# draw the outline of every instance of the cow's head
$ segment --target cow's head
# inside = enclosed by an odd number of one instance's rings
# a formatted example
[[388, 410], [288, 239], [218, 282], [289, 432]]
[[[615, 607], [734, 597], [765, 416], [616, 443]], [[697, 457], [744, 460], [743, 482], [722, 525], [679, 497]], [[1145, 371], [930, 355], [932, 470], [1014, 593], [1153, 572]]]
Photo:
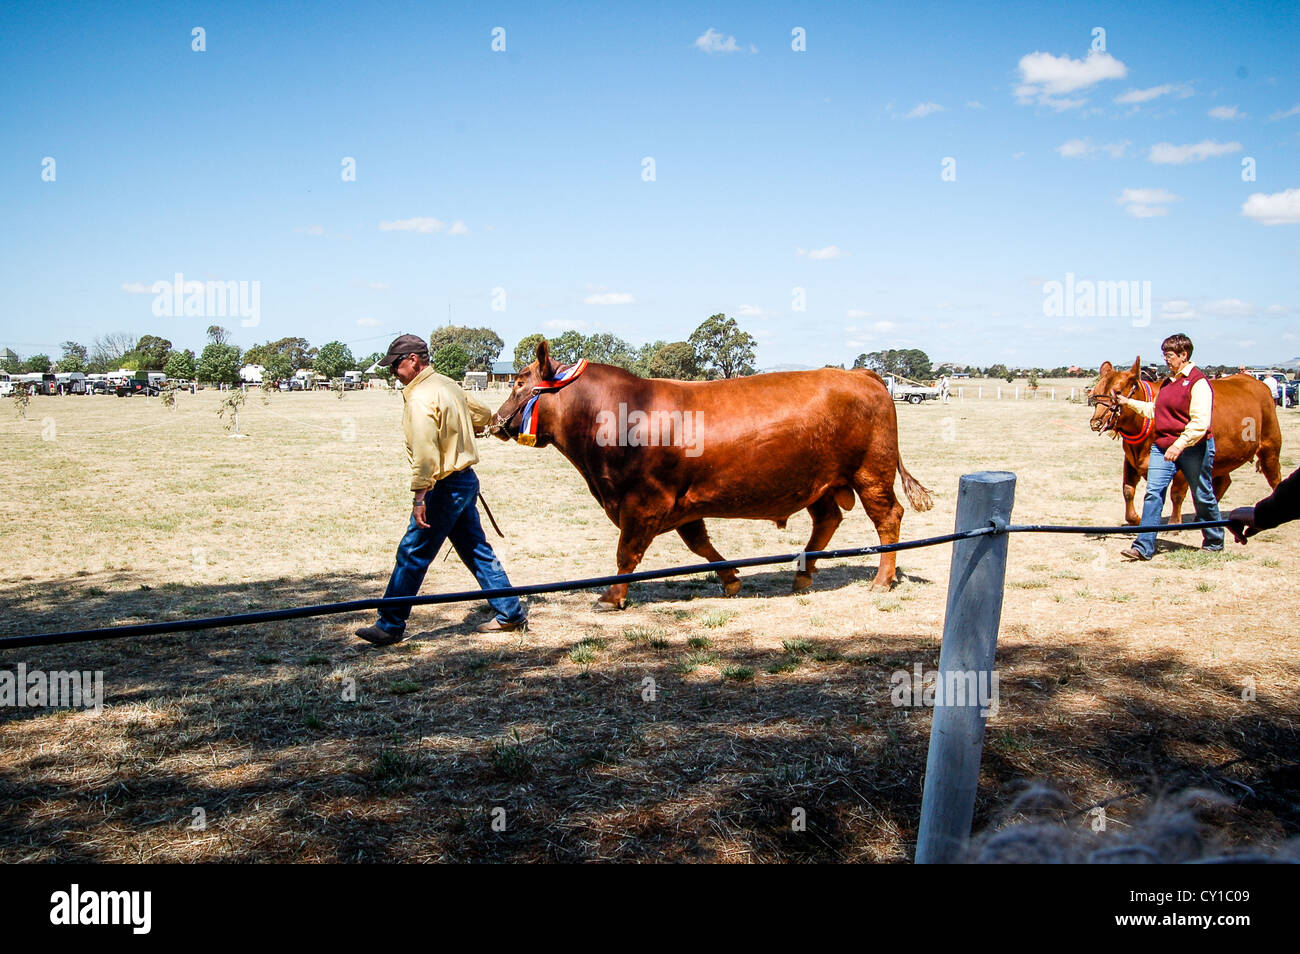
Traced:
[[1126, 370], [1116, 369], [1109, 361], [1103, 362], [1099, 370], [1099, 379], [1089, 393], [1088, 404], [1095, 408], [1089, 425], [1094, 432], [1100, 433], [1114, 428], [1119, 418], [1119, 411], [1110, 393], [1117, 392], [1126, 397], [1131, 397], [1139, 388], [1141, 365], [1139, 356], [1135, 360], [1131, 368]]
[[518, 436], [521, 414], [535, 387], [540, 387], [559, 373], [561, 367], [550, 355], [548, 342], [544, 339], [537, 344], [535, 361], [516, 372], [510, 393], [494, 415], [489, 432], [503, 440], [510, 440]]

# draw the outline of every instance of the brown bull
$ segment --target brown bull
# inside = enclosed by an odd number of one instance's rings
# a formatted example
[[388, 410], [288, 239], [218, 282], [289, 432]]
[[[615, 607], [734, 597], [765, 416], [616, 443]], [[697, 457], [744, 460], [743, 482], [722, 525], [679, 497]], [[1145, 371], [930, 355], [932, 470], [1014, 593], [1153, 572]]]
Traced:
[[[857, 493], [884, 544], [898, 542], [903, 509], [893, 492], [896, 474], [912, 507], [923, 512], [932, 506], [930, 493], [906, 471], [898, 454], [896, 408], [882, 380], [873, 371], [829, 369], [771, 374], [707, 382], [643, 379], [613, 365], [589, 364], [558, 389], [552, 384], [562, 371], [543, 340], [537, 347], [536, 360], [518, 373], [511, 393], [496, 414], [493, 430], [502, 439], [515, 437], [539, 447], [552, 444], [581, 472], [591, 492], [619, 530], [617, 573], [633, 573], [654, 537], [675, 529], [690, 550], [711, 562], [724, 560], [710, 542], [704, 519], [717, 517], [774, 520], [780, 528], [793, 513], [806, 508], [814, 521], [806, 551], [824, 550]], [[886, 589], [895, 581], [895, 554], [883, 553], [874, 586]], [[597, 608], [624, 607], [628, 584], [615, 584], [602, 593]], [[742, 585], [735, 568], [717, 573], [727, 595], [735, 595]], [[795, 592], [809, 588], [816, 560], [810, 560], [795, 575]], [[536, 388], [542, 389], [532, 407], [527, 406]]]
[[[1273, 398], [1267, 386], [1251, 376], [1240, 374], [1209, 381], [1214, 395], [1211, 431], [1215, 444], [1212, 484], [1217, 499], [1222, 500], [1231, 482], [1231, 472], [1254, 459], [1271, 488], [1280, 481], [1279, 459], [1282, 440]], [[1138, 480], [1146, 478], [1154, 428], [1143, 428], [1143, 418], [1131, 407], [1116, 408], [1109, 396], [1112, 391], [1136, 400], [1152, 400], [1164, 382], [1149, 385], [1153, 393], [1149, 399], [1142, 391], [1139, 356], [1129, 370], [1117, 370], [1108, 361], [1101, 364], [1099, 380], [1090, 393], [1088, 403], [1096, 408], [1090, 423], [1093, 431], [1121, 438], [1124, 446], [1123, 490], [1126, 524], [1137, 525], [1141, 519], [1133, 503]], [[1172, 511], [1169, 523], [1181, 523], [1181, 506], [1189, 488], [1180, 470], [1174, 477], [1170, 490]]]

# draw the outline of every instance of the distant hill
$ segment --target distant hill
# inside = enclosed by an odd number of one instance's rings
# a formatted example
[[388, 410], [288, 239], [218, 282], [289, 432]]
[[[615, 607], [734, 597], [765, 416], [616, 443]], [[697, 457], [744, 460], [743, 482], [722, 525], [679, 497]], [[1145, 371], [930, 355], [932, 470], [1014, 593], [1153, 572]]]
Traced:
[[760, 369], [760, 373], [764, 373], [788, 371], [814, 370], [814, 366], [792, 363], [783, 363], [766, 368]]

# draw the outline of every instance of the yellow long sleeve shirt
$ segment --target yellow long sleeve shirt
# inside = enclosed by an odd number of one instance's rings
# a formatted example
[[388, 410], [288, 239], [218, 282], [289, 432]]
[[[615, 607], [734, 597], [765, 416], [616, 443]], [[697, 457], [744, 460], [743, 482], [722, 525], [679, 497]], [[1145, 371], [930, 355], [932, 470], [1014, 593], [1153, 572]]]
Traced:
[[[1201, 379], [1194, 383], [1191, 388], [1189, 410], [1189, 422], [1182, 433], [1170, 446], [1169, 451], [1177, 450], [1177, 454], [1201, 440], [1210, 429], [1213, 394], [1208, 379]], [[1143, 402], [1130, 399], [1125, 403], [1146, 418], [1154, 420], [1155, 402]], [[1196, 366], [1191, 362], [1187, 362], [1173, 377], [1186, 376]]]
[[410, 489], [414, 492], [427, 491], [440, 479], [471, 466], [479, 460], [474, 434], [476, 428], [488, 426], [493, 412], [478, 398], [466, 392], [454, 381], [426, 367], [403, 389], [404, 407], [403, 422], [408, 460], [412, 474]]

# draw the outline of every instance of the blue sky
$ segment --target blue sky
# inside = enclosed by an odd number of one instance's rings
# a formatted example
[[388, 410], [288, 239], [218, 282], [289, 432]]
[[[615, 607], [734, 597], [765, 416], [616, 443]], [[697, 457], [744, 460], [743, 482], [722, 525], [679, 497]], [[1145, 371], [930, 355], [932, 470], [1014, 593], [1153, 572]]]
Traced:
[[[444, 322], [493, 326], [508, 345], [533, 332], [608, 331], [634, 342], [682, 339], [707, 315], [725, 311], [759, 339], [759, 365], [845, 363], [864, 350], [918, 346], [937, 361], [1053, 365], [1154, 358], [1163, 335], [1185, 330], [1205, 363], [1270, 363], [1300, 355], [1300, 4], [879, 4], [506, 4], [314, 4], [6, 4], [0, 58], [0, 187], [2, 191], [0, 347], [57, 355], [59, 342], [124, 330], [162, 335], [198, 351], [209, 318], [154, 316], [152, 283], [172, 279], [261, 282], [258, 326], [225, 320], [242, 346], [290, 335], [347, 342], [357, 354], [381, 349], [399, 331], [427, 332]], [[1075, 280], [1151, 282], [1152, 318], [1045, 316], [1043, 284]], [[342, 181], [343, 158], [356, 159], [356, 181]], [[204, 28], [206, 51], [191, 50], [193, 27]], [[492, 51], [494, 27], [505, 28], [505, 51]], [[794, 28], [804, 29], [806, 50], [791, 49]], [[45, 157], [55, 159], [54, 182], [41, 178]], [[1255, 181], [1242, 181], [1244, 158], [1254, 159]], [[943, 180], [943, 159], [955, 159], [955, 180]]]

